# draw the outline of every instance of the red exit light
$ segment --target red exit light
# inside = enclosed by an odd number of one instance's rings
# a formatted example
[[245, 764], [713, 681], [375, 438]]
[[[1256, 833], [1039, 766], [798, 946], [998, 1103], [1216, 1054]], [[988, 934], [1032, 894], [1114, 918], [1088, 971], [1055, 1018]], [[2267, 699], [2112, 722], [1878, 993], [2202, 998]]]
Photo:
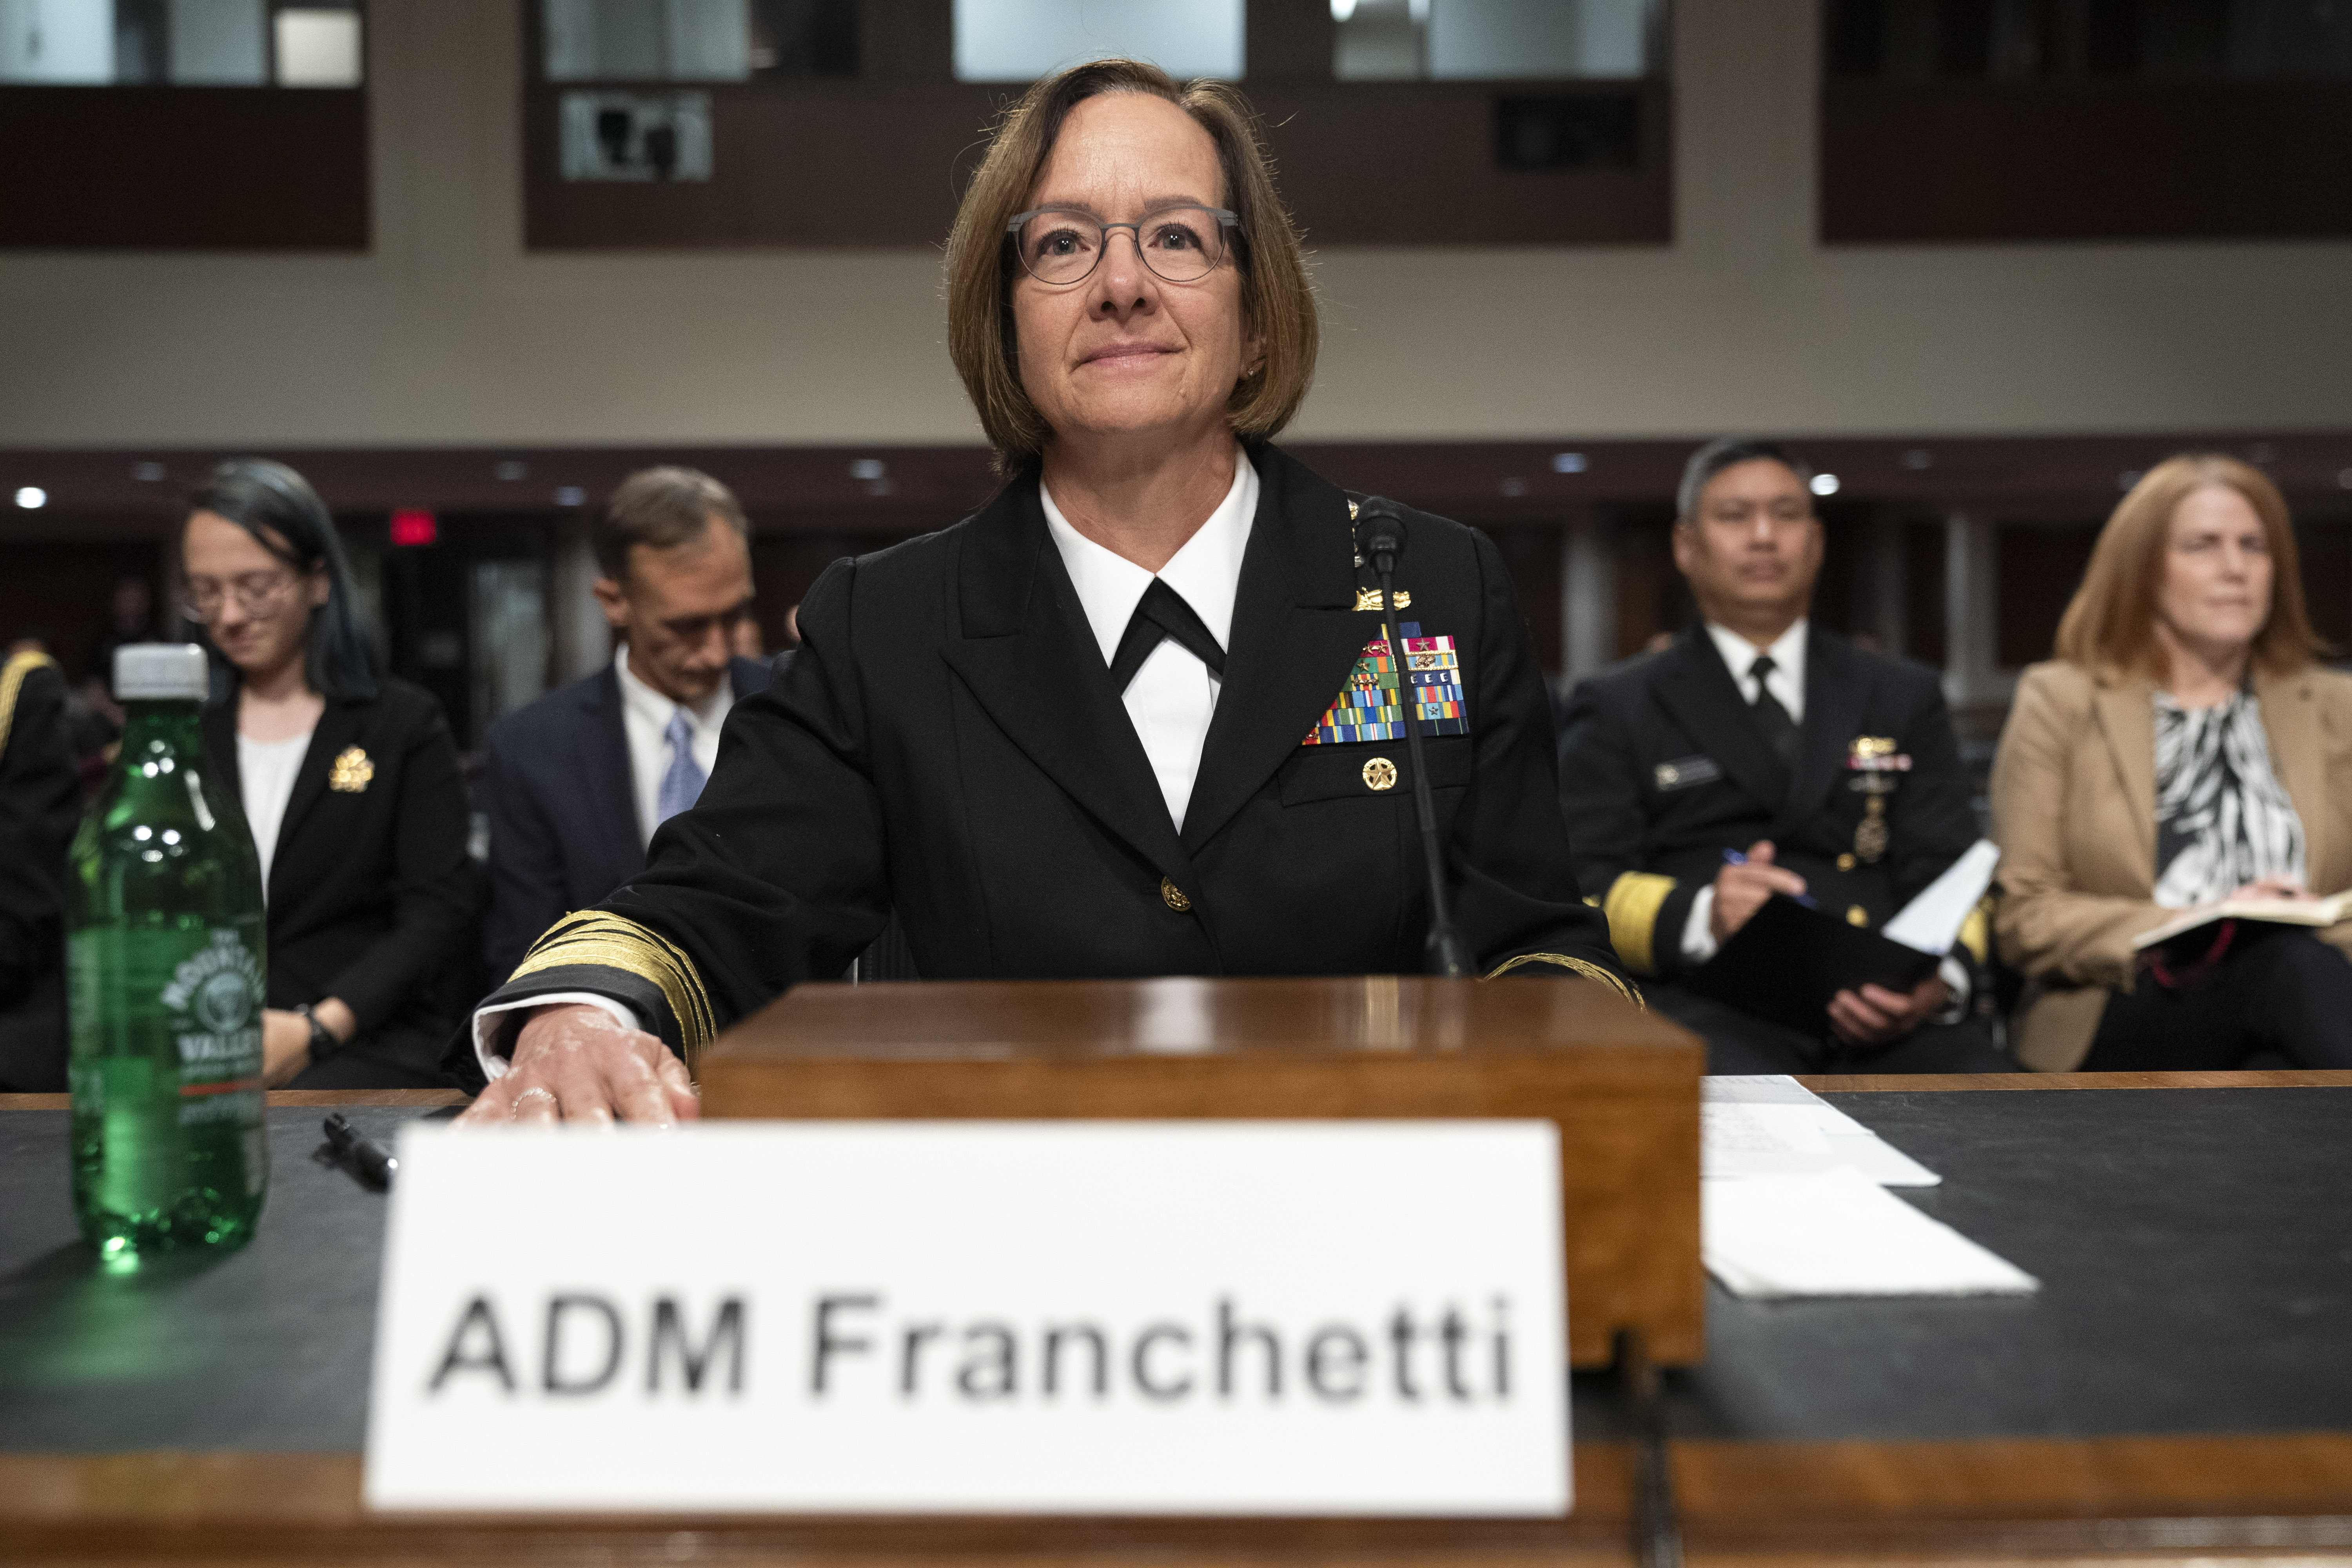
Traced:
[[437, 537], [437, 521], [433, 511], [421, 510], [400, 510], [392, 513], [390, 524], [391, 542], [395, 546], [428, 546], [436, 543]]

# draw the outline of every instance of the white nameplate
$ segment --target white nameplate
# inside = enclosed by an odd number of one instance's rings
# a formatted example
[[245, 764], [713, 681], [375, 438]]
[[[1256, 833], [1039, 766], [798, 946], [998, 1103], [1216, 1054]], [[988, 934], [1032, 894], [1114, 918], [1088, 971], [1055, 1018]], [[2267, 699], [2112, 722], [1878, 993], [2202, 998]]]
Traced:
[[676, 1133], [479, 1132], [415, 1124], [403, 1131], [377, 1326], [364, 1493], [371, 1507], [415, 1510], [1558, 1516], [1570, 1505], [1558, 1133], [1549, 1121], [788, 1122], [707, 1124]]

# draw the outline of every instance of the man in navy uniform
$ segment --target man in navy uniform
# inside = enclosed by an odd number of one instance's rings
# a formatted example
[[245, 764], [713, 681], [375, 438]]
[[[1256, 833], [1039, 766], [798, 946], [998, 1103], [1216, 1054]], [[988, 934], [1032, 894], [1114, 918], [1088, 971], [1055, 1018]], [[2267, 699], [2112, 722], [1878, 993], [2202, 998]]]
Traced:
[[[1655, 1005], [1706, 1037], [1713, 1073], [2014, 1070], [1969, 1009], [1977, 976], [1960, 953], [1908, 994], [1870, 985], [1837, 993], [1816, 1030], [1797, 1030], [1682, 984], [1776, 892], [1803, 897], [1857, 925], [1877, 928], [1951, 865], [1979, 836], [1938, 676], [1925, 666], [1877, 657], [1810, 624], [1806, 612], [1823, 552], [1806, 467], [1773, 442], [1727, 437], [1699, 449], [1685, 469], [1672, 547], [1703, 618], [1669, 646], [1580, 684], [1561, 731], [1560, 791], [1582, 886], [1603, 904], [1615, 949]], [[1984, 922], [1971, 916], [1962, 943], [1981, 963]]]
[[768, 665], [731, 655], [732, 633], [751, 609], [753, 592], [746, 520], [735, 497], [718, 479], [683, 468], [656, 468], [630, 476], [614, 492], [591, 535], [602, 575], [593, 589], [621, 645], [610, 665], [500, 719], [488, 732], [486, 793], [490, 826], [491, 904], [484, 929], [491, 973], [508, 975], [536, 939], [565, 913], [596, 904], [645, 867], [646, 846], [661, 822], [693, 805], [716, 759], [720, 727], [735, 702], [767, 689]]

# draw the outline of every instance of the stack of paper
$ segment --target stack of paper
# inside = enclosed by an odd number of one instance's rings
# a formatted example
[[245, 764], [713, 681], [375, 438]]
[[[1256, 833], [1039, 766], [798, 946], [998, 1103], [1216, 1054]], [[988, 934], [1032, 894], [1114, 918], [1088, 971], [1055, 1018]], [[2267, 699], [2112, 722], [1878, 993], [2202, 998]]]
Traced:
[[1770, 1299], [1797, 1297], [2030, 1294], [2040, 1289], [2036, 1279], [1849, 1168], [1809, 1175], [1769, 1175], [1703, 1184], [1703, 1253], [1706, 1268], [1728, 1289], [1743, 1297]]
[[1934, 1186], [1942, 1178], [1881, 1140], [1879, 1136], [1787, 1076], [1725, 1076], [1702, 1079], [1702, 1171], [1706, 1179], [1736, 1179], [1752, 1175], [1815, 1173], [1841, 1167], [1851, 1168], [1885, 1186]]
[[1885, 1186], [1932, 1186], [1942, 1179], [1789, 1077], [1715, 1077], [1702, 1079], [1703, 1255], [1706, 1268], [1733, 1293], [1750, 1298], [2031, 1293], [2039, 1287], [2032, 1278], [1892, 1194]]

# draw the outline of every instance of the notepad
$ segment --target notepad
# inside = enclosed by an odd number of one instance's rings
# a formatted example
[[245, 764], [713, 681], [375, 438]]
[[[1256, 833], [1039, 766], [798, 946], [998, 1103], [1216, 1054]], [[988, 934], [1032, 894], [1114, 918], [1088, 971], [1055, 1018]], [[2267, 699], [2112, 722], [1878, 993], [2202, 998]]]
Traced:
[[2304, 900], [2265, 899], [2231, 900], [2183, 912], [2180, 916], [2134, 939], [2134, 951], [2143, 950], [2225, 919], [2322, 929], [2337, 923], [2352, 912], [2352, 889], [2325, 898]]
[[1841, 1168], [1812, 1174], [1761, 1175], [1702, 1183], [1702, 1247], [1705, 1267], [1725, 1288], [1744, 1298], [1768, 1300], [1822, 1297], [2026, 1295], [2039, 1290], [2039, 1281], [1953, 1228], [1927, 1215], [1853, 1169]]
[[1877, 931], [1776, 892], [1686, 981], [1691, 989], [1817, 1037], [1827, 1028], [1827, 1005], [1838, 992], [1874, 984], [1899, 993], [1911, 991], [1934, 973], [1990, 882], [2000, 851], [1981, 839]]

